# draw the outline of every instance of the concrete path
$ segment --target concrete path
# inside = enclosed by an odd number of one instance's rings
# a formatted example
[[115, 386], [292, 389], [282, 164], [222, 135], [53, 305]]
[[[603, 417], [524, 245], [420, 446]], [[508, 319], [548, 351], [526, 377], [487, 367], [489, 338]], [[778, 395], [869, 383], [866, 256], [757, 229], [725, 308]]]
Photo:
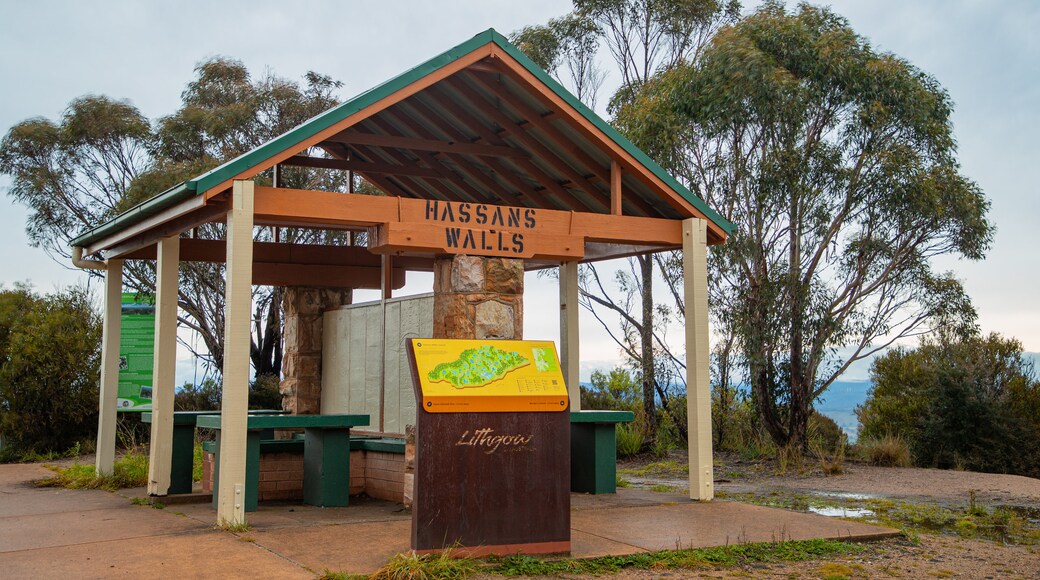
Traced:
[[[236, 534], [214, 529], [215, 513], [208, 503], [167, 506], [164, 510], [131, 503], [131, 497], [142, 493], [141, 489], [121, 492], [35, 488], [30, 482], [52, 473], [39, 465], [0, 465], [0, 578], [96, 578], [153, 576], [187, 578], [311, 578], [326, 570], [369, 574], [395, 554], [409, 549], [411, 516], [397, 504], [361, 499], [346, 508], [323, 509], [300, 505], [263, 506], [249, 517], [252, 530]], [[878, 539], [896, 534], [895, 530], [819, 516], [729, 502], [693, 503], [682, 496], [637, 490], [622, 490], [615, 496], [572, 495], [572, 556], [581, 558], [669, 549], [809, 538]]]

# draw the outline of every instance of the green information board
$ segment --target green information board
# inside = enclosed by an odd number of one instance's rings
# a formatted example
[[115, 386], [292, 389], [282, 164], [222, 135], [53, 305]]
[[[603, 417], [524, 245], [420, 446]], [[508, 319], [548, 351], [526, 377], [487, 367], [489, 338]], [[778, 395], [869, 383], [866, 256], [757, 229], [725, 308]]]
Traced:
[[118, 397], [117, 410], [122, 411], [150, 411], [152, 398], [152, 376], [154, 353], [154, 339], [155, 313], [154, 296], [131, 293], [123, 293], [122, 297]]

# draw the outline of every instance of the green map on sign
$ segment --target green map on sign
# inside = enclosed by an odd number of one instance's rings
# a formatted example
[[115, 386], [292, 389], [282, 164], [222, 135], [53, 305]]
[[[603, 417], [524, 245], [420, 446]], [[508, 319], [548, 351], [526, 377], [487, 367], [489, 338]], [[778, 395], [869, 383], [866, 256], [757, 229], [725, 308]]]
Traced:
[[430, 382], [446, 381], [456, 388], [470, 388], [481, 387], [500, 379], [513, 370], [529, 364], [529, 360], [517, 352], [505, 351], [492, 346], [483, 346], [477, 349], [469, 349], [462, 351], [458, 359], [449, 363], [438, 364], [428, 375]]

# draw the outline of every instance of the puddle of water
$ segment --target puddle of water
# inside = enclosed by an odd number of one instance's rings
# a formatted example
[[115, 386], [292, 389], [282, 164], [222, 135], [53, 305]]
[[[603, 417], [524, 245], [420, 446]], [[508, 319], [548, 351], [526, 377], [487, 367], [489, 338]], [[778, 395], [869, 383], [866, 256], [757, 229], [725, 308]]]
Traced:
[[813, 492], [813, 495], [854, 500], [860, 500], [875, 499], [877, 496], [867, 494], [840, 492]]
[[874, 512], [871, 510], [860, 508], [847, 508], [835, 506], [809, 506], [808, 509], [810, 512], [829, 517], [862, 518], [873, 516]]

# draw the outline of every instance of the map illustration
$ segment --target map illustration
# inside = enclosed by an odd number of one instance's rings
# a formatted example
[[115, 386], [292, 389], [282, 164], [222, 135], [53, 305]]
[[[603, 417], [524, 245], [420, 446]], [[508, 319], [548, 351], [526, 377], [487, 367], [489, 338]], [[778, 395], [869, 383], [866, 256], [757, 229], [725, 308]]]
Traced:
[[445, 381], [458, 389], [482, 387], [500, 379], [510, 372], [530, 364], [529, 360], [517, 352], [507, 351], [491, 346], [482, 346], [475, 349], [467, 349], [462, 351], [457, 359], [451, 362], [438, 364], [428, 375], [429, 381], [434, 382]]

